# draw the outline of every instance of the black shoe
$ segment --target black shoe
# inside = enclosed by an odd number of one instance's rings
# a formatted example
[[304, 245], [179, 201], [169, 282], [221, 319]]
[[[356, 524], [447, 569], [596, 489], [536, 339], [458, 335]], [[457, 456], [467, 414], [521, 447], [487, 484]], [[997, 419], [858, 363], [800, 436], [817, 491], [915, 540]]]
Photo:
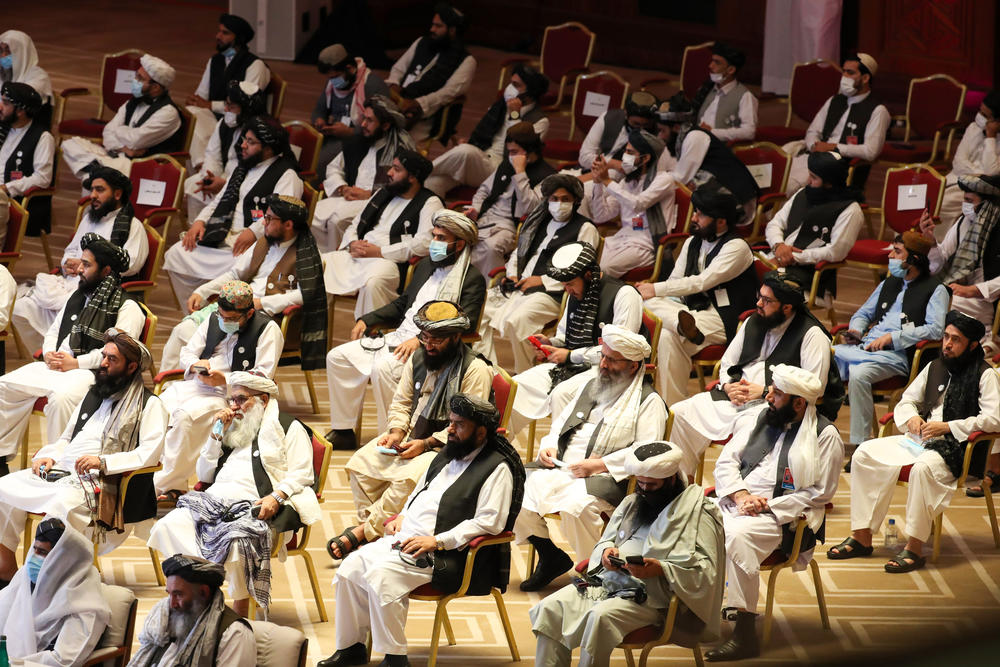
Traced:
[[568, 555], [552, 543], [550, 539], [531, 536], [528, 541], [535, 547], [538, 558], [538, 562], [534, 571], [531, 576], [522, 582], [519, 587], [521, 591], [528, 592], [538, 591], [544, 588], [557, 578], [573, 567], [574, 563]]
[[698, 328], [694, 317], [687, 310], [680, 310], [678, 314], [677, 332], [696, 345], [700, 345], [704, 342], [705, 338], [704, 334]]
[[749, 612], [737, 611], [736, 616], [736, 624], [732, 636], [725, 642], [716, 648], [705, 653], [705, 659], [709, 661], [731, 661], [757, 657], [760, 655], [760, 648], [755, 629], [756, 614]]
[[367, 665], [369, 661], [365, 644], [359, 642], [345, 648], [338, 650], [328, 658], [322, 660], [317, 663], [316, 667], [341, 667]]
[[411, 667], [406, 654], [402, 655], [386, 654], [382, 661], [379, 663], [378, 667]]
[[334, 450], [353, 450], [357, 449], [357, 439], [353, 430], [349, 429], [332, 429], [326, 433], [325, 438], [330, 442]]
[[0, 477], [7, 476], [10, 472], [6, 457], [0, 459]]

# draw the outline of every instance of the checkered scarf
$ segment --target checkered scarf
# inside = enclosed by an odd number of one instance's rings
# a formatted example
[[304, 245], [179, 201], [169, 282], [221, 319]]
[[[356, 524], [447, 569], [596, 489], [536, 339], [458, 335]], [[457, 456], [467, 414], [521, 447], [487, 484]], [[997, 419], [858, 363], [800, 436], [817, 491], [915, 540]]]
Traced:
[[300, 342], [300, 356], [303, 370], [313, 370], [325, 367], [325, 357], [327, 350], [327, 320], [328, 314], [322, 262], [315, 240], [311, 232], [306, 231], [298, 234], [296, 244], [296, 269], [299, 286], [303, 296]]
[[76, 357], [89, 351], [103, 347], [105, 334], [108, 328], [114, 325], [117, 320], [119, 310], [125, 298], [124, 293], [120, 287], [120, 276], [114, 271], [104, 278], [84, 306], [79, 316], [70, 329], [69, 338], [70, 347]]
[[981, 260], [987, 240], [1000, 218], [1000, 207], [992, 200], [984, 199], [977, 216], [977, 220], [971, 223], [963, 217], [956, 224], [966, 223], [968, 228], [957, 250], [942, 269], [939, 274], [941, 282], [946, 285], [955, 282], [961, 282], [969, 277], [974, 270], [981, 265]]

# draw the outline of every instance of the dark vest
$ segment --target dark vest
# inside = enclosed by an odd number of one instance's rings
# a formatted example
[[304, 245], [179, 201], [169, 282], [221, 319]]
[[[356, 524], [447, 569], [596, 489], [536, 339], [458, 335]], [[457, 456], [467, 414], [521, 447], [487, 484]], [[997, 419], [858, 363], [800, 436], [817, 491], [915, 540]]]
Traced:
[[[480, 217], [487, 212], [507, 189], [511, 187], [514, 171], [509, 162], [505, 159], [496, 170], [490, 191], [482, 203], [479, 213]], [[557, 172], [546, 160], [539, 158], [535, 162], [527, 164], [525, 168], [525, 174], [531, 187], [535, 187], [548, 176]], [[503, 213], [512, 220], [517, 220], [516, 210], [517, 204], [517, 194], [515, 190], [512, 194], [510, 211]], [[491, 224], [479, 225], [480, 230], [494, 226]]]
[[[716, 286], [708, 291], [683, 297], [685, 303], [690, 310], [704, 310], [710, 307], [715, 308], [724, 323], [727, 339], [731, 340], [735, 334], [739, 324], [739, 316], [747, 310], [754, 308], [759, 284], [755, 269], [752, 264], [734, 279]], [[698, 275], [698, 260], [702, 243], [702, 238], [693, 237], [688, 247], [684, 276]], [[719, 253], [725, 244], [736, 238], [745, 243], [732, 229], [719, 238], [714, 248], [707, 254], [705, 263], [706, 268]], [[718, 307], [715, 294], [718, 289], [728, 290], [729, 306]]]
[[[238, 615], [233, 609], [228, 606], [224, 606], [220, 615], [216, 631], [216, 641], [213, 651], [212, 659], [210, 664], [214, 665], [218, 664], [217, 658], [219, 646], [223, 636], [227, 629], [235, 623], [239, 623], [252, 630], [252, 628], [247, 620]], [[171, 644], [169, 643], [162, 646], [155, 647], [148, 664], [152, 665], [155, 667], [160, 667], [160, 660]]]
[[253, 221], [252, 210], [266, 210], [266, 202], [269, 196], [273, 193], [278, 182], [285, 172], [290, 169], [294, 171], [298, 171], [298, 165], [291, 157], [279, 156], [264, 172], [251, 188], [242, 201], [244, 227], [249, 228]]
[[[129, 482], [123, 504], [123, 520], [126, 524], [139, 522], [156, 516], [156, 497], [153, 482], [153, 472], [135, 476]], [[76, 437], [90, 418], [100, 407], [104, 399], [96, 392], [96, 387], [92, 387], [85, 396], [80, 406], [77, 419], [72, 434], [72, 438]], [[143, 389], [142, 408], [144, 409], [152, 393], [147, 389]]]
[[1000, 274], [1000, 225], [995, 225], [984, 245], [984, 251], [981, 257], [982, 266], [985, 280], [991, 280]]
[[[902, 312], [908, 320], [917, 326], [925, 324], [926, 310], [927, 306], [934, 292], [941, 283], [935, 277], [922, 274], [913, 280], [903, 294], [902, 305]], [[904, 285], [904, 279], [890, 276], [884, 280], [878, 299], [875, 312], [868, 328], [870, 328], [880, 322], [888, 310], [892, 307]]]
[[227, 165], [229, 157], [229, 150], [233, 142], [233, 138], [240, 130], [239, 126], [231, 128], [224, 122], [219, 122], [217, 132], [219, 137], [221, 150], [221, 162], [224, 169]]
[[[410, 420], [416, 409], [421, 390], [424, 384], [428, 370], [425, 364], [425, 353], [423, 347], [419, 347], [412, 355], [412, 367], [413, 391], [414, 397], [410, 407]], [[409, 439], [415, 439], [426, 438], [448, 426], [448, 420], [426, 420], [423, 416], [419, 416], [409, 435]], [[469, 346], [462, 343], [463, 358], [460, 372], [463, 379], [469, 366], [478, 356]], [[435, 382], [439, 382], [444, 379], [439, 376]]]
[[[425, 187], [422, 187], [403, 209], [392, 223], [389, 232], [390, 242], [394, 244], [400, 242], [404, 234], [414, 236], [417, 232], [419, 226], [422, 209], [427, 201], [437, 195]], [[363, 239], [365, 235], [377, 226], [381, 219], [384, 208], [395, 196], [383, 187], [375, 193], [359, 216], [357, 235], [358, 239]], [[397, 263], [399, 275], [398, 291], [402, 292], [408, 267], [408, 262]]]
[[[577, 212], [564, 224], [557, 230], [548, 244], [540, 253], [531, 275], [546, 276], [551, 260], [556, 250], [566, 244], [577, 241], [582, 225], [590, 221]], [[539, 252], [539, 247], [545, 236], [545, 228], [551, 219], [547, 219], [542, 227], [537, 232], [529, 245], [525, 258], [518, 257], [518, 264], [526, 265], [530, 258]], [[554, 300], [561, 301], [563, 290], [556, 290], [548, 293]], [[545, 291], [543, 284], [527, 290], [526, 294]], [[518, 275], [515, 279], [526, 277]]]
[[[371, 148], [372, 143], [363, 137], [359, 135], [344, 139], [342, 152], [344, 159], [344, 179], [349, 186], [356, 186], [357, 175], [360, 165]], [[377, 166], [372, 190], [380, 188], [388, 182], [388, 168]], [[380, 161], [385, 145], [376, 151], [376, 165]], [[332, 192], [326, 194], [332, 197]]]
[[[11, 154], [3, 168], [4, 172], [4, 183], [8, 183], [13, 180], [12, 172], [21, 172], [20, 178], [25, 178], [34, 174], [34, 155], [38, 142], [47, 130], [43, 124], [33, 121], [22, 136], [20, 141]], [[31, 198], [27, 207], [29, 227], [26, 231], [27, 235], [37, 236], [40, 230], [51, 232], [51, 222], [52, 200], [51, 196], [40, 196]], [[20, 203], [24, 197], [17, 197], [16, 200]], [[53, 159], [59, 154], [55, 152]]]
[[[970, 387], [965, 388], [969, 394], [962, 400], [947, 401], [946, 396], [952, 377], [942, 359], [935, 359], [928, 364], [925, 391], [918, 409], [920, 417], [927, 420], [933, 409], [944, 402], [942, 420], [946, 422], [957, 419], [964, 419], [978, 414], [981, 410], [979, 402], [980, 395], [979, 382], [984, 372], [994, 372], [985, 359], [979, 359], [975, 380]], [[965, 441], [960, 442], [949, 433], [922, 443], [925, 449], [935, 451], [941, 456], [951, 472], [957, 478], [961, 475], [966, 451]], [[988, 450], [984, 443], [978, 443], [973, 450], [968, 470], [975, 471], [982, 470], [985, 464]]]
[[[933, 409], [942, 403], [952, 376], [941, 358], [930, 361], [927, 371], [926, 385], [923, 398], [919, 406], [918, 413], [922, 419], [927, 420]], [[979, 361], [979, 373], [977, 377], [981, 377], [984, 372], [992, 368], [984, 359]], [[973, 390], [978, 404], [979, 388], [977, 383]], [[973, 412], [969, 414], [960, 415], [956, 418], [963, 419], [979, 413]]]
[[786, 239], [799, 229], [795, 244], [797, 248], [806, 249], [815, 239], [821, 239], [824, 244], [830, 244], [832, 230], [837, 219], [842, 212], [855, 201], [851, 199], [831, 202], [810, 206], [803, 190], [794, 196], [788, 217], [785, 232]]
[[[591, 345], [596, 345], [601, 333], [601, 328], [604, 324], [613, 322], [615, 301], [619, 292], [623, 288], [636, 289], [624, 281], [604, 275], [600, 279], [601, 286], [597, 314], [594, 325]], [[572, 318], [581, 302], [574, 297], [568, 296], [566, 309], [567, 315], [567, 322]]]
[[[504, 131], [503, 125], [508, 115], [506, 103], [502, 98], [493, 103], [477, 124], [470, 136], [468, 142], [472, 145], [484, 151], [490, 148], [497, 134]], [[533, 108], [521, 115], [520, 121], [534, 123], [541, 119], [544, 115], [536, 101]]]
[[[848, 105], [848, 98], [844, 95], [839, 93], [831, 98], [821, 136], [821, 141], [828, 142], [847, 144], [850, 136], [857, 137], [857, 144], [864, 144], [867, 124], [879, 103], [871, 93], [863, 100], [852, 105]], [[845, 111], [849, 112], [841, 136], [837, 138], [830, 137]]]
[[[58, 332], [56, 344], [56, 350], [60, 347], [70, 333], [72, 327], [82, 312], [86, 302], [86, 295], [81, 289], [77, 289], [70, 296], [64, 309], [63, 315]], [[129, 294], [123, 292], [123, 305], [125, 299], [131, 298]], [[83, 340], [89, 340], [89, 337], [84, 336]], [[86, 350], [88, 352], [97, 347]]]
[[[253, 317], [237, 334], [237, 342], [233, 350], [230, 368], [234, 371], [248, 371], [254, 368], [256, 363], [256, 348], [259, 337], [272, 318], [262, 310], [256, 310]], [[208, 328], [206, 334], [206, 344], [199, 358], [204, 359], [210, 359], [218, 346], [228, 334], [222, 331], [219, 325], [218, 318], [213, 315], [209, 319]]]
[[615, 147], [615, 143], [621, 131], [625, 126], [627, 119], [627, 115], [624, 109], [611, 109], [604, 113], [604, 128], [599, 143], [599, 148], [602, 155], [610, 155], [610, 159], [620, 159], [624, 151], [625, 143], [612, 154], [609, 152]]
[[[136, 127], [141, 127], [152, 115], [163, 107], [170, 106], [174, 108], [181, 120], [179, 127], [172, 135], [159, 143], [146, 149], [146, 153], [150, 155], [158, 153], [169, 153], [179, 151], [183, 148], [185, 132], [184, 116], [168, 95], [164, 94], [152, 101], [139, 118]], [[142, 100], [132, 97], [126, 103], [124, 123], [131, 126], [131, 121], [136, 109]]]
[[251, 64], [257, 60], [256, 56], [245, 49], [239, 49], [227, 66], [223, 53], [218, 53], [212, 56], [209, 67], [209, 101], [225, 101], [227, 95], [229, 82], [233, 80], [241, 81], [245, 79], [247, 70]]
[[703, 132], [709, 137], [710, 143], [699, 169], [706, 171], [714, 176], [719, 182], [733, 193], [741, 204], [758, 197], [760, 191], [753, 177], [747, 168], [724, 142], [719, 139], [712, 133], [696, 127], [691, 129], [691, 132]]

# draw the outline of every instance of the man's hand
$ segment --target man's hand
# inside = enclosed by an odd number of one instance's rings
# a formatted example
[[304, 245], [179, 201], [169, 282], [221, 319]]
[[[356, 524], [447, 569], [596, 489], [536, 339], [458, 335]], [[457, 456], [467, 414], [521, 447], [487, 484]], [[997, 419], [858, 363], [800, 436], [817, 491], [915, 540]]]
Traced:
[[79, 368], [79, 361], [75, 357], [68, 353], [63, 353], [61, 364], [61, 370], [65, 372]]
[[609, 179], [608, 170], [609, 172], [609, 165], [602, 155], [598, 155], [592, 162], [591, 167], [591, 173], [592, 179], [596, 182], [607, 182]]
[[372, 192], [363, 188], [352, 186], [346, 186], [341, 190], [340, 195], [347, 201], [358, 201], [367, 199], [371, 196]]
[[1000, 119], [996, 119], [987, 122], [986, 127], [984, 131], [987, 138], [995, 138], [1000, 130]]
[[32, 460], [32, 471], [36, 476], [40, 475], [40, 469], [44, 464], [46, 471], [52, 470], [55, 465], [55, 461], [50, 458], [37, 458]]
[[43, 359], [49, 370], [61, 370], [61, 364], [63, 353], [61, 352], [49, 352], [43, 354]]
[[193, 106], [203, 108], [211, 108], [211, 102], [195, 94], [192, 94], [186, 98], [185, 103], [186, 106]]
[[607, 467], [601, 458], [588, 458], [568, 466], [568, 470], [576, 477], [580, 478], [584, 478], [607, 471]]
[[206, 170], [205, 175], [196, 188], [195, 193], [202, 192], [213, 195], [217, 194], [225, 183], [225, 178], [213, 174], [210, 170]]
[[539, 450], [538, 457], [539, 462], [546, 468], [551, 468], [555, 467], [554, 461], [557, 457], [558, 452], [556, 448], [545, 448]]
[[276, 500], [270, 495], [266, 495], [257, 501], [254, 505], [259, 505], [261, 508], [257, 518], [260, 520], [266, 521], [276, 515], [280, 508], [280, 506]]
[[962, 285], [953, 282], [949, 286], [953, 293], [953, 296], [959, 296], [965, 298], [977, 298], [982, 299], [983, 297], [982, 292], [974, 285]]
[[794, 263], [795, 259], [790, 245], [783, 243], [779, 243], [774, 249], [775, 258], [781, 266], [787, 266]]
[[641, 297], [645, 300], [647, 300], [656, 296], [654, 284], [642, 282], [643, 283], [637, 283], [635, 286]]
[[121, 153], [128, 157], [133, 159], [144, 156], [147, 152], [146, 149], [131, 148], [127, 147], [123, 147], [121, 150]]
[[532, 288], [543, 285], [541, 276], [533, 275], [532, 276], [528, 276], [516, 282], [516, 287], [523, 292], [523, 293]]
[[186, 233], [182, 235], [181, 240], [184, 250], [191, 251], [196, 248], [198, 242], [204, 237], [205, 229], [205, 222], [201, 220], [196, 220], [190, 227]]
[[406, 363], [410, 357], [420, 346], [419, 340], [415, 337], [403, 342], [396, 347], [393, 353], [396, 358], [402, 363]]
[[724, 391], [734, 405], [742, 405], [750, 400], [761, 397], [761, 393], [764, 387], [760, 385], [749, 383], [746, 379], [742, 379], [736, 382], [732, 382], [724, 384]]
[[527, 155], [514, 155], [509, 158], [516, 174], [524, 173], [526, 168], [527, 162]]
[[466, 206], [463, 212], [464, 215], [474, 222], [478, 220], [479, 215], [479, 211], [471, 206]]
[[868, 344], [865, 349], [869, 351], [889, 350], [893, 349], [892, 333], [886, 333], [876, 339]]
[[827, 142], [818, 141], [813, 144], [811, 151], [814, 152], [827, 152], [831, 151], [836, 150], [838, 144]]
[[[213, 387], [226, 385], [226, 378], [224, 374], [217, 370], [213, 370], [209, 369], [209, 375], [204, 375], [197, 372], [196, 365], [192, 365], [192, 371], [195, 375], [196, 379], [207, 386]], [[203, 366], [208, 369], [207, 365]]]
[[98, 456], [89, 455], [78, 458], [75, 463], [75, 471], [81, 475], [85, 474], [92, 470], [96, 470], [100, 469], [100, 459]]
[[400, 451], [399, 458], [404, 460], [408, 460], [416, 457], [423, 453], [430, 451], [430, 443], [429, 439], [414, 439], [401, 444], [396, 448]]
[[921, 430], [925, 422], [920, 416], [913, 416], [906, 423], [906, 431], [919, 436], [921, 434]]
[[635, 565], [626, 563], [623, 569], [633, 576], [640, 579], [652, 579], [663, 575], [663, 571], [661, 563], [657, 560], [649, 558], [643, 558], [643, 565]]
[[925, 439], [934, 438], [942, 436], [951, 432], [951, 430], [947, 423], [942, 421], [933, 421], [924, 423], [919, 434]]
[[523, 101], [518, 97], [514, 97], [507, 101], [506, 105], [508, 113], [516, 111], [520, 112], [523, 107]]
[[601, 558], [601, 563], [605, 570], [610, 571], [620, 569], [608, 560], [609, 556], [616, 557], [620, 556], [617, 547], [608, 547], [603, 551]]
[[81, 263], [80, 259], [74, 258], [70, 258], [65, 261], [62, 268], [64, 276], [73, 276], [77, 275]]
[[365, 240], [355, 240], [350, 243], [348, 249], [352, 257], [357, 258], [361, 258], [382, 257], [381, 248]]
[[203, 305], [203, 301], [201, 297], [196, 293], [192, 293], [188, 299], [186, 305], [188, 312], [192, 313], [197, 311], [201, 309]]
[[367, 329], [367, 324], [362, 320], [358, 320], [352, 329], [350, 335], [350, 340], [357, 340], [361, 338], [364, 334]]
[[922, 213], [917, 226], [922, 235], [933, 245], [937, 245], [937, 240], [934, 234], [934, 230], [936, 226], [927, 208], [925, 208]]
[[401, 525], [402, 521], [402, 515], [397, 515], [384, 525], [384, 535], [393, 535], [397, 533]]
[[416, 536], [406, 539], [401, 545], [401, 551], [411, 555], [415, 558], [429, 552], [435, 551], [437, 547], [437, 542], [435, 537], [431, 536]]
[[377, 442], [377, 446], [399, 450], [399, 444], [401, 443], [404, 434], [398, 430], [394, 429], [381, 436]]
[[257, 239], [253, 232], [249, 229], [243, 229], [237, 237], [233, 245], [232, 253], [234, 257], [241, 254], [255, 243]]
[[542, 346], [544, 353], [536, 349], [536, 358], [540, 361], [549, 361], [553, 363], [560, 364], [564, 363], [569, 358], [570, 350], [566, 348], [555, 347], [543, 344]]
[[730, 495], [731, 500], [736, 504], [740, 514], [751, 516], [756, 516], [768, 510], [768, 503], [767, 499], [759, 496], [755, 496], [744, 490], [739, 490]]

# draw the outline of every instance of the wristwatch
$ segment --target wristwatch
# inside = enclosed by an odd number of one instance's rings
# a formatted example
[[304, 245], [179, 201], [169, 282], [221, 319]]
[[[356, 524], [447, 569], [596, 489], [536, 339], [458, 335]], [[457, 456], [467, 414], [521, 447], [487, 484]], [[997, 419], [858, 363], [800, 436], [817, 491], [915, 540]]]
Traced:
[[436, 549], [437, 551], [441, 551], [445, 550], [444, 544], [441, 540], [436, 538]]
[[280, 494], [279, 493], [275, 491], [270, 494], [276, 501], [280, 507], [281, 506], [286, 502], [286, 499], [282, 498]]

